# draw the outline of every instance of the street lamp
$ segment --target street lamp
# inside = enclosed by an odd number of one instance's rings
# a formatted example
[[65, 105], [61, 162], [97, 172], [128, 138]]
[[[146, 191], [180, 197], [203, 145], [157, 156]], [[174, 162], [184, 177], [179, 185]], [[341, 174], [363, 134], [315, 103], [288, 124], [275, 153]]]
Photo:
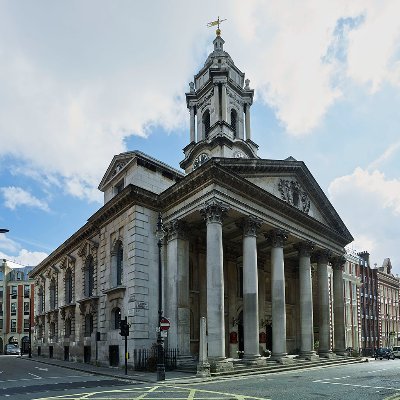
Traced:
[[158, 217], [156, 233], [158, 249], [159, 284], [158, 289], [159, 294], [158, 315], [159, 318], [158, 323], [157, 348], [157, 381], [165, 380], [165, 374], [164, 351], [164, 341], [161, 335], [161, 321], [163, 316], [162, 305], [162, 266], [161, 255], [162, 241], [164, 237], [164, 230], [161, 212], [159, 212]]

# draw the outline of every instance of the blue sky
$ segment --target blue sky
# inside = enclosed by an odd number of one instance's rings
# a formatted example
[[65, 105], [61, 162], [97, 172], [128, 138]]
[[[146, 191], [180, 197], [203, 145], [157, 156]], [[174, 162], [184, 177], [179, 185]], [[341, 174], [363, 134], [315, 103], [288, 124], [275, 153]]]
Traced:
[[239, 68], [244, 71], [256, 93], [252, 113], [252, 133], [262, 158], [283, 159], [289, 156], [304, 161], [356, 239], [351, 248], [370, 251], [372, 264], [381, 265], [385, 257], [391, 258], [396, 273], [400, 273], [400, 161], [400, 3], [396, 1], [236, 1], [203, 1], [201, 7], [194, 1], [155, 1], [151, 3], [126, 1], [40, 1], [28, 2], [3, 0], [0, 4], [0, 226], [11, 230], [7, 235], [0, 235], [0, 256], [27, 265], [37, 264], [76, 230], [101, 206], [102, 196], [97, 187], [114, 154], [136, 148], [177, 168], [189, 139], [188, 122], [184, 93], [211, 50], [214, 31], [205, 25], [219, 15], [228, 20], [221, 25], [226, 48]]

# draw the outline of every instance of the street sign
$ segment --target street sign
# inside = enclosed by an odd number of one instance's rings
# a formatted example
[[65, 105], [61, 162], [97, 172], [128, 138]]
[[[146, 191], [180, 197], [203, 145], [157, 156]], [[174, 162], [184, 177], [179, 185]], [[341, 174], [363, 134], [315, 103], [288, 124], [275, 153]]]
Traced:
[[165, 338], [168, 337], [168, 330], [165, 330], [160, 332], [161, 336], [161, 337]]
[[167, 331], [170, 327], [170, 322], [167, 318], [163, 317], [160, 320], [160, 330], [163, 331]]

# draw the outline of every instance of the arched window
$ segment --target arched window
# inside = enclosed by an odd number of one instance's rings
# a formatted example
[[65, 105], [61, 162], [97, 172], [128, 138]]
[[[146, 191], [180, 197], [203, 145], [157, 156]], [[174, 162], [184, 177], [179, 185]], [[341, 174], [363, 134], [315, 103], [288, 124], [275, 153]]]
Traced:
[[87, 337], [91, 336], [91, 335], [93, 331], [93, 316], [92, 314], [89, 314], [85, 315], [85, 323], [84, 336]]
[[116, 262], [117, 260], [116, 267], [116, 285], [118, 286], [122, 284], [123, 264], [123, 247], [121, 242], [119, 240], [117, 247], [117, 251], [116, 258], [117, 256]]
[[89, 256], [86, 261], [86, 263], [84, 273], [84, 293], [85, 297], [90, 297], [93, 295], [94, 285], [94, 264], [93, 257]]
[[71, 269], [67, 269], [65, 275], [65, 303], [68, 304], [72, 303], [73, 299], [72, 298], [72, 294], [73, 278]]
[[50, 298], [50, 309], [53, 310], [56, 308], [56, 283], [54, 278], [52, 278], [50, 282], [49, 290]]
[[208, 136], [210, 129], [210, 114], [209, 110], [207, 110], [203, 113], [202, 120], [203, 124], [204, 136], [207, 140]]
[[231, 112], [231, 125], [233, 133], [233, 137], [236, 138], [237, 136], [237, 113], [235, 109], [232, 109]]
[[64, 323], [65, 325], [65, 337], [68, 338], [70, 337], [72, 331], [72, 327], [71, 320], [70, 318], [66, 318]]
[[121, 316], [121, 312], [120, 308], [116, 308], [112, 310], [112, 328], [114, 329], [118, 329], [120, 328]]
[[49, 336], [50, 338], [54, 338], [56, 334], [56, 327], [55, 322], [51, 322], [49, 325]]
[[38, 291], [38, 312], [39, 314], [44, 312], [44, 305], [45, 301], [44, 296], [44, 291], [42, 286], [41, 286]]

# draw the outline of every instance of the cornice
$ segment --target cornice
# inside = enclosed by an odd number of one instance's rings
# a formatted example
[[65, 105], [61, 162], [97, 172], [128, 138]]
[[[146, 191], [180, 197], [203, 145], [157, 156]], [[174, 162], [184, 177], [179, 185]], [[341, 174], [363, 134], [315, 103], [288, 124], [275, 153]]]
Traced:
[[[203, 188], [212, 184], [217, 184], [228, 189], [233, 192], [249, 199], [249, 202], [256, 203], [263, 207], [267, 204], [269, 209], [273, 210], [276, 214], [293, 221], [299, 222], [308, 228], [324, 236], [328, 236], [343, 247], [353, 240], [351, 235], [340, 219], [344, 227], [343, 231], [337, 230], [325, 225], [282, 200], [254, 184], [231, 170], [231, 163], [229, 163], [229, 169], [220, 164], [220, 159], [213, 158], [194, 171], [179, 182], [160, 194], [160, 205], [162, 209], [167, 210], [177, 205], [197, 192], [201, 191]], [[245, 160], [256, 168], [259, 160]], [[224, 163], [230, 160], [234, 166], [237, 162], [235, 159], [226, 159]], [[341, 224], [334, 224], [338, 226]]]
[[106, 224], [112, 219], [116, 217], [133, 205], [143, 205], [152, 209], [159, 209], [158, 198], [156, 194], [139, 187], [130, 184], [119, 194], [113, 198], [103, 206], [89, 218], [87, 223], [84, 225], [46, 258], [33, 269], [31, 273], [32, 279], [50, 265], [59, 263], [66, 254], [70, 254], [79, 247], [81, 243], [99, 233], [102, 226]]

